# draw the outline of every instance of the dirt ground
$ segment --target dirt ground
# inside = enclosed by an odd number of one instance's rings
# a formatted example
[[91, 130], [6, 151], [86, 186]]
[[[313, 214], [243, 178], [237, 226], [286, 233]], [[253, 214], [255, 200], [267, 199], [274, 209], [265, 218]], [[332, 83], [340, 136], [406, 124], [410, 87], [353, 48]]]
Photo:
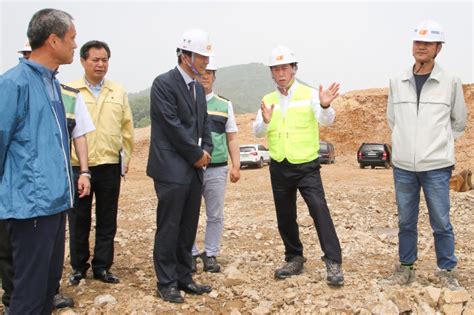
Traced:
[[[225, 203], [225, 225], [223, 233], [221, 254], [218, 258], [223, 271], [216, 274], [204, 273], [200, 263], [194, 279], [198, 282], [211, 284], [215, 290], [210, 294], [201, 296], [185, 296], [186, 303], [179, 305], [164, 302], [156, 296], [156, 281], [152, 257], [157, 199], [154, 192], [152, 180], [145, 175], [149, 141], [149, 128], [136, 130], [136, 147], [130, 172], [123, 184], [119, 207], [118, 230], [115, 242], [115, 262], [111, 270], [120, 277], [120, 284], [109, 285], [92, 279], [91, 274], [78, 286], [70, 286], [66, 279], [71, 269], [66, 258], [61, 292], [74, 298], [77, 305], [72, 309], [55, 312], [59, 314], [186, 314], [267, 314], [271, 313], [288, 314], [300, 313], [317, 314], [433, 314], [437, 313], [456, 314], [474, 314], [474, 233], [474, 191], [451, 194], [452, 220], [456, 235], [456, 253], [459, 260], [458, 268], [459, 280], [465, 290], [454, 298], [443, 290], [437, 278], [433, 239], [425, 204], [421, 203], [419, 225], [417, 281], [407, 287], [384, 287], [377, 282], [391, 273], [397, 260], [397, 216], [391, 169], [358, 169], [355, 152], [362, 141], [390, 141], [385, 119], [386, 90], [372, 90], [352, 92], [342, 96], [334, 105], [338, 115], [334, 127], [321, 129], [321, 138], [333, 142], [336, 148], [336, 164], [323, 166], [321, 171], [327, 199], [343, 249], [345, 286], [336, 290], [326, 285], [324, 264], [321, 260], [322, 253], [313, 224], [302, 198], [298, 197], [298, 222], [307, 260], [304, 273], [286, 280], [274, 280], [273, 271], [283, 263], [283, 246], [278, 233], [269, 177], [268, 165], [260, 169], [248, 168], [241, 170], [241, 180], [235, 184], [228, 182]], [[457, 143], [457, 170], [464, 168], [474, 169], [472, 159], [473, 149], [472, 114], [469, 114], [469, 128], [462, 141]], [[241, 143], [265, 143], [252, 137], [251, 126], [254, 114], [238, 116]], [[466, 99], [472, 113], [474, 84], [465, 87]], [[205, 217], [202, 210], [197, 241], [202, 248]], [[108, 302], [98, 301], [109, 293]]]

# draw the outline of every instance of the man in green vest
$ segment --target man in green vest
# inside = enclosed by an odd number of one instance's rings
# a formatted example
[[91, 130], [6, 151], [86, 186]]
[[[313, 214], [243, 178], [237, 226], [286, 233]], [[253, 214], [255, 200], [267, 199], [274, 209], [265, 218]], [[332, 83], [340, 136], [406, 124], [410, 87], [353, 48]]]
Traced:
[[273, 79], [277, 85], [277, 90], [264, 96], [253, 127], [257, 138], [267, 135], [271, 160], [270, 173], [279, 231], [285, 247], [285, 265], [275, 271], [275, 277], [280, 280], [302, 273], [304, 263], [303, 246], [300, 240], [297, 219], [297, 189], [304, 199], [314, 222], [320, 243], [324, 255], [321, 259], [326, 263], [327, 275], [326, 280], [329, 285], [341, 286], [345, 283], [341, 265], [342, 261], [340, 243], [326, 201], [320, 173], [320, 164], [318, 160], [319, 140], [319, 132], [318, 123], [329, 125], [333, 123], [336, 114], [330, 104], [338, 96], [339, 84], [334, 83], [325, 91], [320, 84], [319, 92], [295, 80], [295, 75], [298, 69], [296, 56], [288, 47], [278, 46], [272, 52], [269, 65]]
[[[196, 271], [196, 262], [198, 257], [202, 258], [204, 271], [216, 273], [220, 271], [220, 266], [217, 261], [216, 257], [219, 253], [220, 249], [220, 243], [224, 220], [224, 204], [225, 190], [227, 179], [227, 175], [230, 169], [230, 181], [235, 184], [240, 178], [240, 154], [239, 143], [237, 137], [237, 127], [233, 111], [232, 103], [228, 100], [218, 95], [213, 92], [213, 85], [216, 78], [216, 74], [217, 67], [215, 63], [214, 57], [210, 57], [206, 70], [198, 80], [204, 87], [206, 94], [208, 117], [211, 123], [211, 131], [214, 148], [212, 154], [211, 162], [204, 172], [203, 183], [203, 195], [206, 207], [206, 225], [204, 245], [204, 252], [200, 253], [195, 243], [192, 250], [193, 258], [193, 271]], [[231, 167], [228, 167], [228, 157], [230, 153]]]

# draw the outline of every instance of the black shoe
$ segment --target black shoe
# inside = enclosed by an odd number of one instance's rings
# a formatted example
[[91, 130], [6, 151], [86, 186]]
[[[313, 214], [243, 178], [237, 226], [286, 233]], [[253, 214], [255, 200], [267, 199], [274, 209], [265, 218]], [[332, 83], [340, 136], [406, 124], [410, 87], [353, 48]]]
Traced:
[[199, 256], [201, 255], [193, 255], [192, 258], [191, 272], [193, 273], [197, 272], [197, 258], [201, 257]]
[[183, 291], [190, 294], [197, 295], [201, 295], [205, 293], [208, 293], [212, 291], [212, 287], [208, 285], [206, 285], [198, 284], [194, 282], [191, 282], [187, 284], [178, 284], [178, 288]]
[[86, 278], [86, 271], [73, 270], [73, 271], [69, 276], [69, 281], [71, 285], [77, 285], [79, 284], [81, 280]]
[[100, 270], [102, 271], [94, 272], [93, 278], [101, 281], [107, 283], [119, 283], [120, 281], [118, 277], [112, 273], [106, 270]]
[[59, 294], [54, 295], [53, 304], [54, 309], [57, 309], [69, 307], [73, 307], [74, 305], [74, 301], [72, 298]]
[[173, 286], [168, 286], [170, 287], [164, 287], [160, 289], [159, 287], [158, 292], [159, 297], [166, 301], [174, 303], [183, 303], [184, 299], [181, 295], [181, 294], [177, 288]]
[[202, 260], [204, 265], [203, 270], [207, 272], [216, 273], [220, 272], [221, 267], [220, 267], [215, 256], [207, 256], [207, 252], [203, 252], [200, 257], [201, 257]]
[[296, 275], [300, 274], [303, 271], [304, 259], [302, 256], [296, 256], [292, 258], [283, 266], [284, 267], [278, 268], [275, 272], [275, 277], [279, 279], [283, 279]]

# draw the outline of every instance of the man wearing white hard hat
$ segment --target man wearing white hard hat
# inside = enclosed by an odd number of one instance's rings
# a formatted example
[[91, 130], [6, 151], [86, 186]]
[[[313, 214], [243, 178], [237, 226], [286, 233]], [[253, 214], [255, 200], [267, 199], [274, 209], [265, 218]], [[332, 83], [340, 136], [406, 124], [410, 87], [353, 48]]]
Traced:
[[408, 70], [390, 80], [387, 113], [388, 123], [392, 133], [393, 154], [392, 158], [398, 215], [399, 235], [399, 263], [393, 275], [382, 282], [390, 284], [407, 284], [415, 280], [414, 264], [417, 259], [417, 229], [420, 195], [420, 189], [423, 189], [434, 237], [435, 249], [439, 271], [438, 274], [445, 286], [451, 289], [460, 288], [454, 273], [457, 262], [455, 254], [455, 242], [453, 228], [450, 222], [449, 180], [455, 163], [454, 142], [464, 131], [466, 123], [466, 108], [460, 79], [442, 69], [435, 60], [445, 41], [444, 29], [435, 21], [428, 20], [422, 22], [414, 29], [412, 51], [415, 62]]
[[202, 85], [195, 80], [197, 76], [204, 74], [212, 52], [212, 46], [207, 33], [198, 29], [190, 29], [183, 34], [177, 46], [178, 65], [173, 69], [159, 76], [154, 80], [151, 91], [151, 134], [147, 173], [154, 181], [155, 190], [159, 201], [157, 209], [157, 226], [153, 253], [155, 270], [158, 280], [158, 294], [163, 300], [183, 304], [184, 299], [180, 293], [180, 289], [189, 294], [199, 295], [212, 291], [211, 286], [195, 283], [192, 278], [192, 247], [195, 239], [199, 217], [203, 179], [203, 170], [210, 162], [213, 147], [208, 119], [205, 91]]
[[22, 55], [25, 59], [29, 59], [29, 58], [31, 54], [31, 47], [28, 40], [25, 43], [23, 48], [19, 50], [18, 51], [19, 54], [23, 54]]
[[[210, 57], [209, 63], [204, 74], [199, 78], [199, 82], [204, 86], [206, 94], [207, 106], [213, 143], [214, 147], [210, 163], [204, 172], [203, 191], [203, 195], [206, 207], [206, 224], [204, 244], [204, 251], [200, 253], [196, 244], [193, 247], [193, 270], [196, 271], [196, 261], [199, 256], [203, 262], [203, 270], [207, 272], [219, 272], [221, 268], [217, 261], [217, 257], [220, 251], [220, 243], [224, 220], [224, 201], [227, 178], [227, 174], [230, 170], [230, 181], [235, 184], [240, 178], [240, 154], [239, 143], [237, 137], [237, 126], [231, 101], [214, 93], [213, 88], [216, 77], [217, 66], [215, 61], [215, 57]], [[228, 168], [228, 158], [229, 154], [231, 158], [231, 164]]]
[[279, 231], [285, 247], [285, 265], [275, 271], [275, 278], [284, 279], [302, 272], [304, 263], [303, 246], [300, 240], [297, 219], [297, 190], [303, 196], [315, 225], [322, 250], [325, 254], [322, 258], [326, 265], [327, 275], [326, 280], [329, 285], [342, 286], [344, 281], [340, 243], [328, 207], [320, 174], [320, 164], [318, 160], [319, 140], [319, 129], [318, 124], [329, 125], [334, 122], [335, 112], [330, 103], [338, 96], [339, 84], [333, 82], [326, 91], [320, 84], [318, 91], [297, 81], [295, 77], [298, 67], [298, 61], [293, 51], [283, 46], [278, 46], [272, 52], [269, 65], [272, 77], [277, 86], [277, 90], [264, 96], [254, 124], [254, 132], [257, 137], [267, 136], [271, 160], [270, 167], [271, 180]]

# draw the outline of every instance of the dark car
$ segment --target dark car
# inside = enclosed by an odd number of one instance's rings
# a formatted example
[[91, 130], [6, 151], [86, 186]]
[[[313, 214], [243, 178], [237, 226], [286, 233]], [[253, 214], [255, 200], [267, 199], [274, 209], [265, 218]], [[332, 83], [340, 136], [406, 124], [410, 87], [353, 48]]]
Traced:
[[329, 142], [324, 141], [320, 141], [319, 152], [318, 151], [319, 158], [319, 162], [322, 164], [330, 164], [335, 163], [335, 153], [333, 144]]
[[378, 166], [389, 168], [391, 164], [391, 147], [389, 144], [381, 143], [362, 143], [357, 153], [357, 160], [361, 169], [366, 168], [364, 167], [369, 166], [373, 169]]

